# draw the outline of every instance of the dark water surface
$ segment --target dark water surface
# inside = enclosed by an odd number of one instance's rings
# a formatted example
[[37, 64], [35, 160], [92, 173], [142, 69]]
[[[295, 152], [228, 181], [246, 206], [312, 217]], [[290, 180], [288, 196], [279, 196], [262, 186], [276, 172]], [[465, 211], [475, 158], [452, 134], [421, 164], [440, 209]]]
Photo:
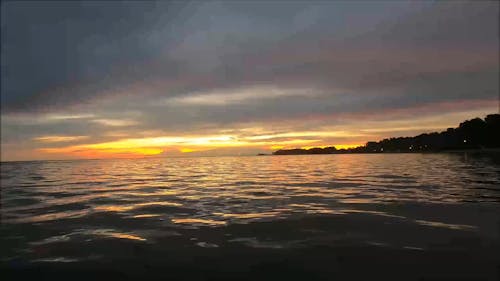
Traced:
[[498, 280], [500, 267], [500, 164], [498, 155], [446, 154], [354, 154], [350, 155], [333, 155], [199, 158], [9, 162], [1, 163], [1, 266], [4, 277], [15, 280], [32, 274], [40, 279], [69, 278], [73, 279], [106, 278], [216, 280], [276, 280], [287, 279], [310, 280], [370, 280], [374, 278], [401, 280]]

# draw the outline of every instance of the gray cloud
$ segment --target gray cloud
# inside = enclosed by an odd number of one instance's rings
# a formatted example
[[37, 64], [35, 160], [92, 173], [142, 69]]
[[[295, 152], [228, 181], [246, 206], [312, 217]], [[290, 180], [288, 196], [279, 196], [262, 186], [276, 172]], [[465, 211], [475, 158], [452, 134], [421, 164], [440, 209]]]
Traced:
[[[384, 2], [342, 3], [326, 3], [274, 2], [266, 5], [242, 2], [223, 2], [174, 4], [161, 2], [78, 2], [64, 3], [8, 2], [3, 4], [2, 47], [2, 108], [5, 112], [14, 111], [52, 110], [56, 108], [93, 101], [137, 84], [160, 80], [168, 82], [159, 89], [150, 89], [156, 95], [173, 95], [217, 88], [230, 88], [253, 83], [270, 83], [337, 84], [357, 90], [357, 77], [369, 75], [375, 68], [379, 85], [393, 81], [395, 71], [410, 72], [413, 64], [402, 62], [400, 68], [382, 63], [391, 59], [390, 52], [398, 48], [408, 49], [406, 56], [419, 55], [423, 48], [435, 48], [433, 58], [449, 48], [472, 48], [471, 52], [486, 50], [485, 57], [498, 46], [497, 3], [491, 2], [469, 3], [456, 1], [441, 3]], [[363, 62], [355, 60], [358, 55], [363, 55]], [[392, 60], [393, 65], [399, 59], [396, 55]], [[133, 93], [140, 96], [149, 93]], [[374, 49], [370, 54], [362, 54]]]

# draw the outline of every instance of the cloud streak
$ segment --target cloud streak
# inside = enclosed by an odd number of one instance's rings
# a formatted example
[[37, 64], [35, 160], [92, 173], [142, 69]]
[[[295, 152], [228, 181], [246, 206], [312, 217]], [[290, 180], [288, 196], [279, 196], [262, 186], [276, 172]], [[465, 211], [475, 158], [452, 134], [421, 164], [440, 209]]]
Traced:
[[170, 98], [165, 101], [166, 105], [172, 104], [177, 105], [208, 106], [221, 106], [233, 104], [242, 104], [252, 102], [265, 102], [269, 99], [274, 99], [288, 97], [314, 97], [315, 93], [306, 89], [281, 89], [274, 87], [264, 87], [252, 87], [240, 89], [228, 90], [213, 91], [205, 93], [196, 93], [179, 97]]
[[72, 141], [85, 139], [89, 137], [87, 136], [40, 136], [42, 137], [37, 137], [32, 140], [43, 142], [68, 142]]

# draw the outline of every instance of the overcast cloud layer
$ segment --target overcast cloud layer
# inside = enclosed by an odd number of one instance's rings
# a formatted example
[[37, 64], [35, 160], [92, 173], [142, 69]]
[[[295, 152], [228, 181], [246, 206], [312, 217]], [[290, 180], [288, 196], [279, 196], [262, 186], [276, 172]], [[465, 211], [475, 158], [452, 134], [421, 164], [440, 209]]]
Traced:
[[[189, 152], [220, 153], [252, 153], [286, 147], [313, 145], [358, 144], [388, 136], [416, 134], [455, 126], [465, 118], [481, 117], [498, 110], [499, 76], [499, 4], [495, 1], [416, 1], [246, 2], [242, 1], [156, 2], [37, 2], [14, 1], [2, 2], [1, 89], [2, 160], [26, 159], [73, 158], [90, 156], [77, 152], [103, 148], [97, 144], [119, 145], [118, 140], [143, 139], [137, 146], [147, 150], [148, 154]], [[129, 151], [121, 147], [119, 152], [128, 155]]]

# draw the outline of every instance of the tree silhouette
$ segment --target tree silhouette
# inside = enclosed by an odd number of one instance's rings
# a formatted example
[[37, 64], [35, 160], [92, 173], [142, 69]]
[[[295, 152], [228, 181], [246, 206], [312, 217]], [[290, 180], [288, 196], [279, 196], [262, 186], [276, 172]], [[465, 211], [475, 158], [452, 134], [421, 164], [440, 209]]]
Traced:
[[374, 153], [397, 152], [424, 152], [441, 151], [461, 149], [471, 149], [500, 148], [500, 114], [491, 114], [486, 116], [484, 120], [480, 118], [476, 118], [462, 122], [457, 128], [449, 128], [445, 131], [440, 132], [426, 133], [413, 137], [401, 137], [384, 139], [377, 142], [373, 141], [367, 142], [365, 146], [361, 146], [354, 148], [337, 150], [335, 147], [300, 149], [279, 150], [273, 153], [275, 155], [281, 155], [318, 154], [357, 153]]

